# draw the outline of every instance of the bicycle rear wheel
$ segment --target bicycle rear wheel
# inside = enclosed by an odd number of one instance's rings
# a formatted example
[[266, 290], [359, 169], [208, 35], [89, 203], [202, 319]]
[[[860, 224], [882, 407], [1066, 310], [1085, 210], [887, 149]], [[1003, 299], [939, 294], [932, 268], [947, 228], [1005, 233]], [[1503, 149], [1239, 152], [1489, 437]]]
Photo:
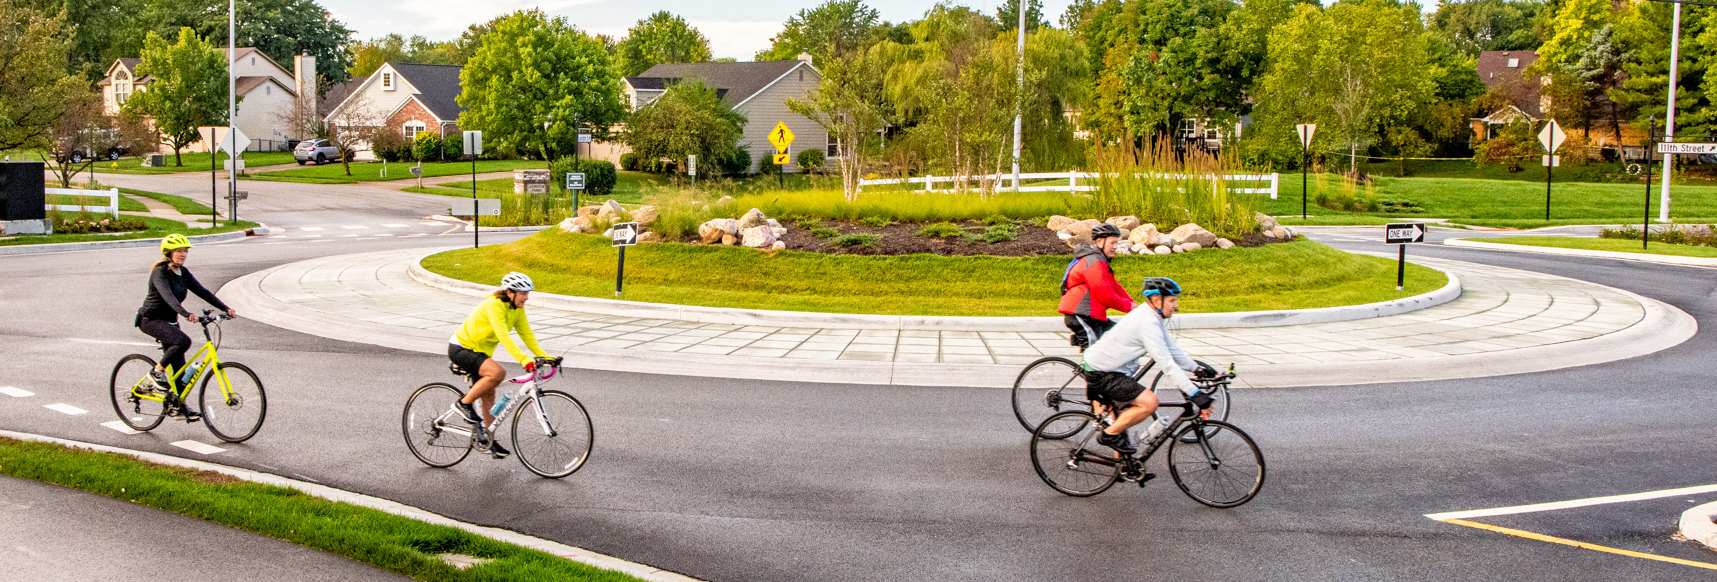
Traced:
[[254, 436], [264, 422], [267, 410], [266, 396], [262, 384], [253, 371], [241, 364], [228, 362], [219, 364], [219, 371], [226, 377], [231, 388], [230, 392], [222, 389], [214, 373], [206, 373], [201, 386], [199, 400], [204, 422], [214, 435], [226, 442], [235, 443], [242, 442]]
[[[1055, 357], [1046, 357], [1037, 360], [1028, 365], [1016, 379], [1012, 392], [1012, 404], [1016, 418], [1026, 430], [1036, 433], [1043, 421], [1056, 413], [1077, 408], [1083, 409], [1087, 405], [1069, 401], [1068, 397], [1075, 399], [1084, 399], [1086, 385], [1082, 371], [1078, 364], [1065, 358]], [[1076, 425], [1066, 425], [1044, 435], [1048, 438], [1064, 438], [1084, 427]]]
[[453, 404], [461, 399], [464, 393], [451, 385], [444, 383], [433, 383], [420, 387], [408, 400], [402, 414], [402, 431], [409, 449], [422, 462], [432, 467], [443, 468], [457, 464], [469, 454], [473, 444], [473, 427], [452, 410]]
[[1179, 431], [1169, 449], [1169, 465], [1174, 481], [1187, 496], [1205, 505], [1221, 508], [1235, 507], [1250, 501], [1261, 489], [1266, 474], [1264, 458], [1254, 441], [1237, 427], [1221, 421], [1206, 421], [1201, 432], [1195, 424], [1188, 424]]
[[1114, 484], [1118, 477], [1119, 465], [1118, 453], [1096, 443], [1099, 423], [1096, 416], [1084, 411], [1069, 411], [1053, 415], [1040, 424], [1031, 441], [1031, 455], [1033, 464], [1040, 477], [1052, 488], [1067, 495], [1082, 497], [1095, 495], [1104, 491]]
[[588, 460], [593, 447], [593, 427], [586, 410], [575, 398], [564, 392], [550, 390], [541, 392], [540, 397], [529, 398], [521, 404], [513, 418], [510, 430], [515, 453], [523, 464], [534, 473], [547, 478], [561, 478], [576, 472]]
[[[110, 378], [110, 394], [113, 406], [121, 421], [129, 428], [139, 431], [148, 431], [159, 425], [164, 417], [164, 402], [160, 399], [165, 397], [165, 392], [154, 387], [148, 376], [156, 363], [146, 355], [130, 354], [121, 359], [115, 367]], [[155, 400], [140, 397], [139, 393], [154, 396]]]

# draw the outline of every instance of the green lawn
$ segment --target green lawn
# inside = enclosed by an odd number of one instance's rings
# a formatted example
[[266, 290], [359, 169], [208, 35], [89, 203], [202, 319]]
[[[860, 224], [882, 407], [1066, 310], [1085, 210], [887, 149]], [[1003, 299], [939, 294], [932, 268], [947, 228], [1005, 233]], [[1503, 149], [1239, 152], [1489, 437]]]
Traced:
[[[1412, 201], [1425, 209], [1421, 214], [1356, 213], [1333, 210], [1316, 205], [1315, 198], [1319, 192], [1335, 195], [1341, 191], [1340, 180], [1325, 175], [1320, 185], [1315, 175], [1310, 185], [1313, 199], [1308, 205], [1312, 224], [1351, 224], [1360, 218], [1446, 218], [1458, 223], [1497, 227], [1531, 228], [1567, 224], [1611, 224], [1637, 222], [1643, 218], [1645, 189], [1644, 184], [1554, 183], [1552, 191], [1551, 220], [1545, 221], [1545, 190], [1543, 182], [1441, 178], [1378, 178], [1372, 190], [1379, 200]], [[1717, 186], [1687, 185], [1672, 187], [1672, 216], [1680, 222], [1713, 222], [1717, 216]], [[1272, 200], [1257, 195], [1250, 201], [1264, 212], [1276, 216], [1298, 216], [1301, 211], [1301, 188], [1298, 176], [1282, 175], [1280, 199]], [[1658, 186], [1653, 185], [1652, 215], [1657, 216]]]
[[[105, 207], [109, 202], [106, 196], [97, 197], [89, 196], [55, 195], [47, 195], [45, 204], [56, 205], [85, 205]], [[131, 199], [122, 194], [119, 199], [119, 211], [135, 211], [146, 212], [148, 208], [141, 203]]]
[[208, 205], [188, 197], [168, 194], [121, 188], [122, 194], [151, 198], [168, 204], [181, 214], [190, 215], [208, 215], [212, 213]]
[[[1059, 298], [1058, 281], [1070, 256], [1015, 258], [918, 255], [880, 257], [836, 256], [798, 252], [762, 253], [753, 249], [666, 243], [639, 245], [627, 253], [625, 300], [720, 307], [864, 314], [963, 316], [1054, 316]], [[1189, 291], [1182, 308], [1190, 312], [1219, 312], [1324, 307], [1382, 301], [1432, 291], [1446, 284], [1446, 276], [1427, 268], [1410, 265], [1406, 292], [1395, 292], [1395, 261], [1345, 253], [1315, 242], [1304, 240], [1250, 249], [1212, 250], [1158, 257], [1120, 256], [1113, 262], [1118, 278], [1132, 287], [1146, 275], [1173, 277]], [[553, 228], [506, 245], [452, 251], [428, 257], [423, 264], [429, 270], [455, 278], [490, 283], [514, 269], [532, 275], [539, 290], [576, 296], [613, 297], [616, 257], [609, 240], [598, 236], [568, 234]]]
[[255, 223], [241, 221], [235, 224], [222, 223], [216, 228], [189, 229], [184, 223], [147, 216], [137, 216], [149, 226], [147, 230], [122, 233], [94, 234], [15, 235], [0, 238], [0, 246], [120, 240], [158, 238], [174, 233], [184, 234], [191, 236], [229, 232], [259, 226]]
[[1466, 239], [1478, 242], [1588, 250], [1593, 250], [1706, 258], [1717, 258], [1717, 248], [1703, 246], [1671, 244], [1656, 242], [1650, 243], [1649, 250], [1642, 249], [1642, 243], [1637, 240], [1594, 238], [1556, 237], [1495, 237]]
[[[331, 163], [320, 166], [307, 165], [303, 168], [254, 174], [249, 179], [309, 183], [327, 183], [331, 184], [414, 179], [409, 169], [416, 163], [396, 163], [351, 163], [351, 176], [347, 176], [343, 164]], [[475, 173], [483, 173], [521, 169], [542, 169], [547, 167], [546, 162], [521, 160], [488, 160], [475, 163]], [[423, 177], [449, 176], [472, 173], [473, 167], [470, 162], [423, 163]], [[381, 176], [385, 168], [387, 176]]]
[[[248, 531], [339, 556], [419, 580], [438, 581], [507, 580], [606, 582], [636, 582], [640, 579], [518, 546], [499, 542], [452, 527], [431, 524], [351, 504], [330, 501], [285, 488], [242, 481], [220, 473], [151, 464], [127, 456], [0, 438], [0, 474], [45, 482]], [[461, 571], [438, 557], [445, 552], [493, 560]], [[135, 548], [139, 560], [152, 559], [147, 548]], [[224, 555], [219, 547], [208, 548], [215, 555]], [[244, 559], [229, 554], [226, 559]]]
[[[184, 166], [175, 166], [175, 156], [168, 154], [164, 155], [165, 167], [142, 167], [143, 157], [127, 157], [115, 162], [99, 161], [92, 167], [96, 172], [105, 173], [138, 174], [168, 174], [188, 172], [209, 172], [211, 165], [210, 153], [205, 152], [181, 154]], [[293, 155], [289, 152], [246, 152], [243, 157], [247, 168], [293, 163]], [[218, 167], [229, 157], [223, 152], [216, 152], [214, 164]]]
[[[598, 204], [608, 199], [612, 199], [624, 204], [642, 204], [644, 190], [659, 183], [660, 179], [650, 174], [623, 171], [618, 173], [614, 191], [610, 195], [593, 197], [585, 195], [584, 204]], [[470, 196], [472, 181], [462, 181], [406, 188], [407, 192], [421, 193], [448, 196]], [[477, 181], [478, 196], [482, 198], [498, 198], [503, 194], [512, 193], [514, 185], [511, 177]]]

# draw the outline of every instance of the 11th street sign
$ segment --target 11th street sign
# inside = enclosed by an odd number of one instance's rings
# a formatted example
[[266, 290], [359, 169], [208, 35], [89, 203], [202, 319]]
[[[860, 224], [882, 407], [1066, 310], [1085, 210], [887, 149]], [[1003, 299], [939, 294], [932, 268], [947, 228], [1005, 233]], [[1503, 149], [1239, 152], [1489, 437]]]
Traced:
[[1424, 223], [1394, 223], [1386, 225], [1386, 236], [1385, 244], [1395, 245], [1400, 244], [1422, 243], [1428, 229]]
[[1657, 143], [1657, 153], [1668, 154], [1717, 154], [1717, 143]]

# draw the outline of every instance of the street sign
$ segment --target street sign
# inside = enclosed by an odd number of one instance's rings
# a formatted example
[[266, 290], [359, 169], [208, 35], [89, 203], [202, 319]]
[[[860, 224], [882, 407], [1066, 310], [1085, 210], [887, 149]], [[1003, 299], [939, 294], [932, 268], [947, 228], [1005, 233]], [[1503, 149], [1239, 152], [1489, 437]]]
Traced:
[[769, 133], [768, 139], [779, 153], [786, 153], [790, 144], [794, 141], [794, 135], [784, 122], [779, 122]]
[[637, 244], [639, 229], [638, 223], [632, 222], [622, 223], [614, 224], [611, 232], [612, 246], [617, 247], [632, 246]]
[[1317, 127], [1316, 124], [1298, 124], [1296, 128], [1302, 147], [1309, 148], [1309, 144]]
[[585, 183], [586, 177], [584, 173], [578, 173], [570, 172], [565, 174], [566, 184], [564, 189], [571, 190], [581, 190], [585, 188]]
[[587, 133], [580, 133], [577, 137], [577, 143], [592, 143], [592, 138], [591, 134]]
[[234, 152], [243, 152], [251, 144], [251, 140], [240, 130], [236, 127], [228, 129], [230, 130], [220, 138], [219, 150], [226, 152], [229, 156], [239, 155]]
[[[449, 215], [454, 216], [499, 216], [501, 208], [499, 199], [486, 198], [482, 199], [461, 199], [451, 200]], [[475, 211], [472, 210], [475, 205]]]
[[1657, 143], [1657, 153], [1672, 154], [1717, 154], [1717, 143]]
[[695, 155], [688, 155], [687, 174], [694, 177], [697, 175], [697, 159]]
[[[233, 171], [233, 159], [223, 160], [223, 169], [229, 171]], [[238, 168], [240, 171], [247, 169], [246, 161], [242, 158], [237, 158]]]
[[228, 196], [228, 198], [234, 200], [239, 201], [248, 200], [248, 191], [235, 191], [234, 193]]
[[1556, 121], [1552, 119], [1540, 133], [1538, 137], [1548, 152], [1554, 152], [1560, 147], [1567, 137]]
[[1546, 154], [1541, 156], [1541, 164], [1545, 166], [1554, 167], [1560, 167], [1560, 155], [1553, 156], [1548, 154]]
[[410, 167], [410, 173], [415, 177], [421, 177], [423, 171], [421, 165]]
[[785, 166], [790, 162], [789, 155], [784, 153], [780, 153], [776, 154], [773, 154], [773, 164], [779, 166]]
[[476, 156], [483, 154], [482, 135], [482, 131], [463, 131], [463, 155]]
[[1424, 223], [1391, 223], [1386, 226], [1385, 245], [1406, 244], [1423, 242], [1428, 229]]

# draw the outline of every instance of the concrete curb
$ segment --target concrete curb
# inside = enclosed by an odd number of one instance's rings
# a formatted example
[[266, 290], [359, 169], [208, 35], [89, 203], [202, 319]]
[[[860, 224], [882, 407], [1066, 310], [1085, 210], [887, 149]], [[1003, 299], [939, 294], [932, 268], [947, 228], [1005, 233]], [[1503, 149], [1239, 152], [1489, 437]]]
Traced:
[[0, 436], [21, 440], [55, 444], [72, 448], [125, 455], [151, 463], [219, 473], [250, 482], [293, 489], [321, 499], [352, 504], [432, 524], [457, 528], [489, 539], [540, 551], [602, 569], [620, 572], [653, 582], [699, 582], [694, 578], [512, 531], [457, 521], [423, 509], [384, 499], [255, 471], [161, 454], [5, 430], [0, 430]]
[[[110, 241], [99, 241], [34, 245], [0, 246], [0, 255], [17, 255], [77, 251], [143, 247], [159, 245], [160, 238], [147, 238]], [[245, 231], [232, 231], [234, 232], [203, 235], [187, 236], [188, 240], [194, 244], [216, 243], [242, 239], [250, 235]], [[266, 234], [266, 228], [254, 229], [264, 231], [258, 234]]]
[[1712, 549], [1717, 550], [1717, 502], [1712, 502], [1694, 507], [1682, 513], [1680, 521], [1680, 534], [1690, 540], [1698, 542]]
[[1588, 250], [1524, 245], [1489, 243], [1461, 238], [1443, 240], [1444, 245], [1454, 247], [1509, 251], [1594, 258], [1603, 258], [1693, 267], [1717, 268], [1717, 258], [1684, 257], [1654, 254]]
[[[535, 291], [530, 299], [534, 304], [551, 309], [625, 317], [672, 320], [702, 323], [780, 327], [813, 327], [831, 329], [860, 329], [1017, 332], [1061, 332], [1067, 330], [1061, 317], [953, 317], [868, 315], [701, 307], [568, 296]], [[1272, 327], [1357, 320], [1401, 314], [1446, 303], [1460, 297], [1462, 288], [1459, 276], [1445, 271], [1449, 283], [1436, 291], [1397, 300], [1349, 306], [1294, 310], [1184, 314], [1175, 316], [1181, 329]], [[430, 287], [474, 297], [492, 294], [497, 287], [455, 279], [430, 272], [423, 268], [420, 258], [410, 263], [409, 274], [412, 279]]]
[[[480, 231], [487, 232], [503, 233], [506, 232], [535, 232], [545, 230], [554, 226], [534, 226], [512, 227], [482, 227]], [[475, 229], [471, 224], [467, 223], [464, 228], [464, 231], [471, 232]]]

